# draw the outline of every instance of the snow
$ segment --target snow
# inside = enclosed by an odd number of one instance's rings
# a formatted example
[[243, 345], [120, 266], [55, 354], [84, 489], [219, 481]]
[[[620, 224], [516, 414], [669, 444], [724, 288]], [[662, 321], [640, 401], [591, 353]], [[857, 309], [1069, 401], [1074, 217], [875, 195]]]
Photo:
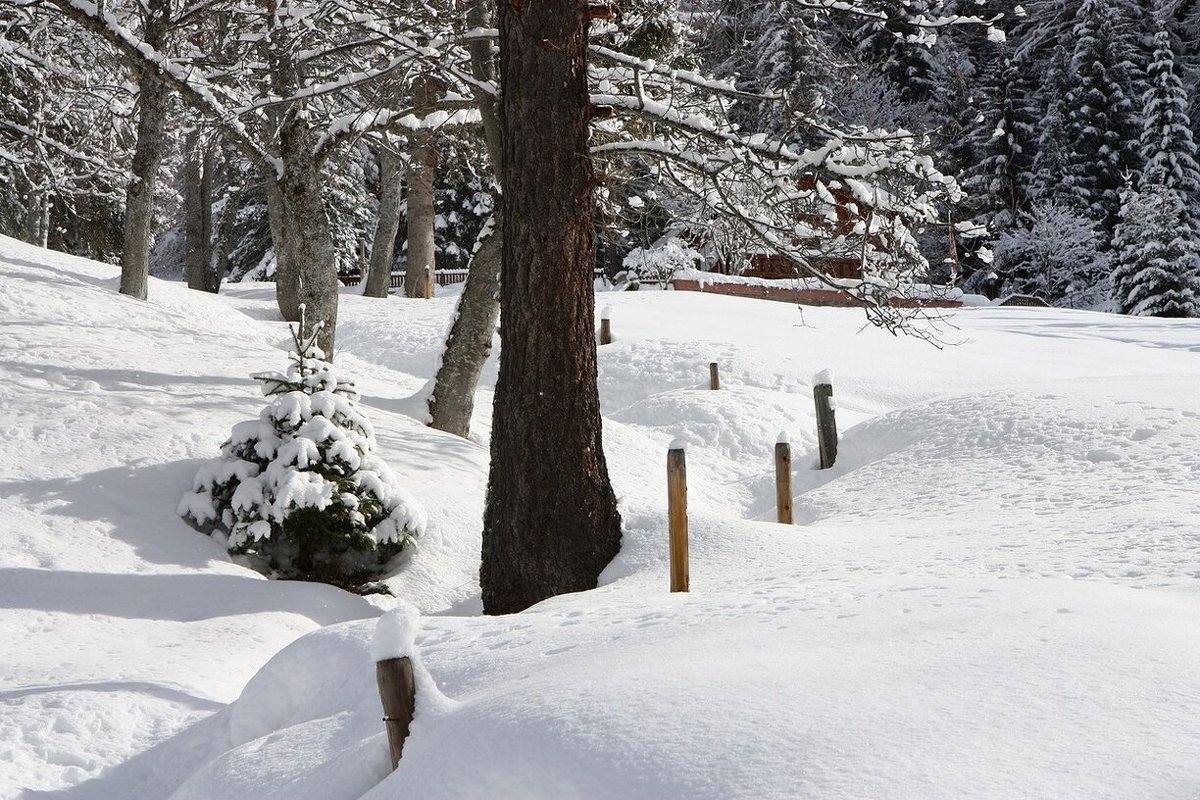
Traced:
[[[622, 550], [594, 591], [553, 598], [515, 616], [480, 617], [477, 580], [494, 358], [483, 373], [474, 443], [425, 428], [422, 400], [454, 300], [341, 298], [337, 370], [356, 381], [383, 459], [427, 512], [427, 526], [387, 583], [399, 597], [366, 599], [321, 585], [265, 580], [178, 518], [175, 507], [235, 423], [256, 416], [264, 401], [250, 375], [283, 363], [290, 340], [267, 285], [231, 286], [215, 297], [152, 279], [148, 303], [117, 296], [115, 268], [0, 239], [0, 438], [0, 628], [6, 644], [0, 680], [0, 797], [346, 800], [386, 798], [1079, 798], [1190, 797], [1200, 790], [1200, 642], [1200, 515], [1195, 502], [1200, 436], [1200, 322], [1130, 318], [1060, 309], [969, 307], [956, 313], [944, 348], [864, 327], [861, 313], [699, 293], [642, 291], [604, 295], [621, 319], [622, 339], [597, 351], [606, 456], [625, 522]], [[391, 774], [372, 662], [400, 654], [413, 658], [418, 708], [399, 769]], [[664, 449], [687, 445], [691, 592], [669, 593]], [[841, 437], [837, 464], [818, 471], [810, 375], [836, 368]], [[774, 445], [785, 433], [794, 445], [795, 526], [775, 524]], [[708, 390], [708, 362], [722, 363], [722, 389]]]

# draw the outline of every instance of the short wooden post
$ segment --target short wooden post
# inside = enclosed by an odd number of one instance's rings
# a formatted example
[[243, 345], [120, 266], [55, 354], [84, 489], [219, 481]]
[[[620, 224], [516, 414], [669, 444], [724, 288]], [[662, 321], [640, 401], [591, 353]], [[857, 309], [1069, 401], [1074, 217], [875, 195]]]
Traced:
[[775, 446], [775, 463], [777, 498], [777, 518], [780, 523], [793, 524], [791, 449], [790, 445], [785, 434], [781, 432]]
[[710, 372], [710, 390], [719, 390], [720, 388], [719, 366], [718, 362], [711, 362], [709, 366]]
[[686, 468], [685, 450], [682, 441], [673, 442], [668, 452], [668, 494], [670, 557], [670, 592], [689, 592], [687, 501]]
[[601, 310], [600, 330], [599, 345], [606, 345], [612, 343], [611, 328], [611, 318], [612, 310], [611, 306], [606, 306]]
[[415, 685], [411, 661], [407, 656], [382, 660], [377, 663], [377, 682], [384, 712], [383, 720], [387, 731], [389, 746], [393, 769], [398, 766], [405, 741], [408, 735], [415, 708]]
[[424, 287], [425, 299], [429, 300], [433, 298], [434, 294], [434, 273], [432, 265], [426, 265], [425, 270], [425, 285]]
[[831, 377], [829, 371], [825, 370], [814, 377], [814, 399], [817, 422], [817, 432], [821, 469], [827, 469], [833, 466], [836, 460], [838, 441]]

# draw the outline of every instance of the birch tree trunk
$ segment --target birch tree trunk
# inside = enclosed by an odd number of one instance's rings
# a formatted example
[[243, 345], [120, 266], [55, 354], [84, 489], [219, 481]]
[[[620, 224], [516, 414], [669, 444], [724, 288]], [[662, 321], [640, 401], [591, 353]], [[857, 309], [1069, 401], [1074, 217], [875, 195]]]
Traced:
[[484, 524], [480, 581], [485, 614], [513, 613], [556, 594], [595, 588], [599, 574], [620, 549], [620, 520], [605, 463], [597, 387], [592, 274], [595, 258], [593, 171], [588, 149], [590, 112], [586, 70], [587, 28], [585, 0], [541, 0], [535, 3], [499, 3], [503, 145], [504, 236], [501, 277], [502, 343], [493, 417], [490, 472]]
[[385, 146], [380, 152], [380, 186], [377, 225], [371, 248], [370, 261], [363, 296], [382, 298], [388, 295], [390, 275], [394, 261], [394, 246], [400, 219], [403, 162], [399, 155]]

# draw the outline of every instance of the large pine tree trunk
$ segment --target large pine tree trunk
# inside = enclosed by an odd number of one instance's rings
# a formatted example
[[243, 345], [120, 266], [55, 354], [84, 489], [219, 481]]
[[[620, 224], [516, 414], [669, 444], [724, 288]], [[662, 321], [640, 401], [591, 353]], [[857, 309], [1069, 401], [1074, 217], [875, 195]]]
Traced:
[[400, 219], [403, 162], [399, 155], [386, 147], [380, 152], [380, 180], [379, 203], [376, 229], [371, 249], [370, 260], [364, 291], [364, 296], [380, 298], [388, 295], [390, 274], [394, 260], [394, 246]]
[[[498, 292], [503, 243], [501, 230], [493, 229], [480, 243], [472, 258], [468, 275], [447, 340], [428, 405], [431, 427], [466, 438], [469, 434], [476, 386], [491, 348], [499, 312], [499, 304], [495, 299]], [[500, 211], [498, 206], [492, 223], [500, 222]]]
[[602, 571], [620, 548], [620, 521], [603, 454], [596, 372], [592, 271], [595, 258], [593, 219], [593, 172], [588, 150], [587, 24], [582, 0], [541, 0], [535, 3], [499, 3], [502, 110], [504, 133], [501, 363], [494, 408], [489, 484], [483, 534], [481, 585], [485, 613], [514, 613], [553, 595], [594, 588]]
[[[147, 297], [150, 238], [155, 188], [163, 153], [163, 135], [170, 99], [170, 92], [166, 84], [158, 79], [145, 67], [139, 73], [139, 120], [129, 185], [127, 189], [121, 266], [120, 293], [142, 299]], [[169, 24], [170, 0], [149, 0], [144, 10], [144, 41], [156, 50], [161, 49]]]
[[[427, 267], [430, 274], [435, 266], [435, 217], [434, 184], [438, 160], [433, 131], [424, 127], [410, 134], [410, 161], [408, 182], [407, 225], [407, 256], [405, 276], [405, 292], [408, 297], [424, 297]], [[414, 106], [418, 116], [422, 117], [432, 112], [436, 94], [436, 85], [430, 77], [422, 76], [417, 79], [414, 89]]]

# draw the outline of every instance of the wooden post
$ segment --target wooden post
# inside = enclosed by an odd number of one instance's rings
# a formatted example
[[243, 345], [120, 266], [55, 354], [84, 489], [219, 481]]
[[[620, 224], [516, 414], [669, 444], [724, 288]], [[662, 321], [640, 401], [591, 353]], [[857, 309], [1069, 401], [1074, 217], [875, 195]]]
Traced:
[[777, 500], [777, 519], [779, 523], [788, 524], [793, 524], [792, 489], [791, 447], [785, 435], [782, 431], [775, 446], [775, 461]]
[[668, 490], [671, 592], [689, 592], [687, 496], [685, 450], [681, 441], [675, 441], [668, 452]]
[[426, 265], [425, 270], [425, 285], [424, 287], [425, 299], [429, 300], [433, 298], [434, 294], [434, 276], [433, 267], [429, 265]]
[[611, 306], [605, 306], [601, 313], [600, 328], [600, 336], [599, 341], [600, 345], [605, 345], [610, 344], [612, 340], [611, 333], [611, 318], [612, 310]]
[[718, 362], [711, 362], [709, 366], [710, 370], [710, 390], [720, 390], [719, 366]]
[[821, 469], [827, 469], [833, 466], [836, 460], [838, 440], [832, 386], [830, 374], [827, 369], [814, 377], [814, 398], [817, 421], [817, 431]]
[[384, 712], [383, 720], [387, 731], [393, 770], [398, 766], [405, 741], [408, 735], [415, 708], [415, 685], [411, 661], [407, 656], [382, 660], [377, 663], [377, 682]]

